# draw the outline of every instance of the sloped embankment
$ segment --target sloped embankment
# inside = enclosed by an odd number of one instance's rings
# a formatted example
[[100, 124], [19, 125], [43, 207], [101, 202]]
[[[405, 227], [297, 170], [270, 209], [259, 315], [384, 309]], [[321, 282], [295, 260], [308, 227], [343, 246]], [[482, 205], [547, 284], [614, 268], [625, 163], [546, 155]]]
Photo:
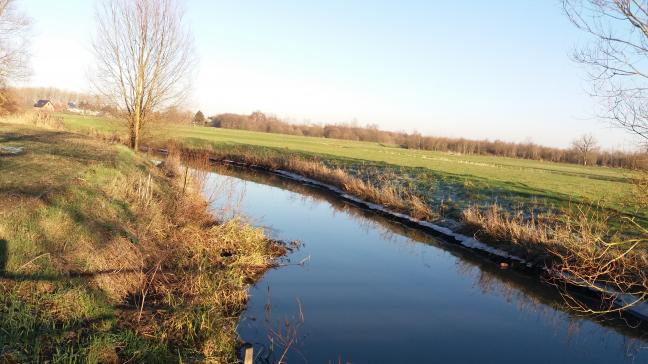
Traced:
[[156, 168], [151, 162], [122, 146], [93, 141], [76, 134], [0, 123], [0, 146], [24, 148], [21, 153], [0, 155], [0, 362], [50, 361], [117, 362], [155, 362], [204, 360], [225, 362], [234, 360], [237, 345], [236, 322], [247, 301], [246, 285], [272, 264], [283, 248], [265, 237], [262, 231], [235, 221], [218, 223], [208, 211], [206, 201], [185, 187], [183, 178], [174, 178], [172, 168]]

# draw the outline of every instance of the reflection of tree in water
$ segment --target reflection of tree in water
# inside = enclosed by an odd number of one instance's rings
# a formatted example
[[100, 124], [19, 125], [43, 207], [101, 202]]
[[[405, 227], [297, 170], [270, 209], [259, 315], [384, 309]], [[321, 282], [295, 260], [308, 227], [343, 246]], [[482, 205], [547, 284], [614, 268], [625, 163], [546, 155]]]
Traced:
[[648, 336], [639, 329], [635, 330], [628, 326], [624, 326], [619, 321], [618, 317], [584, 317], [570, 311], [559, 298], [559, 294], [553, 287], [544, 285], [537, 282], [529, 282], [531, 278], [509, 271], [503, 271], [497, 268], [489, 268], [464, 259], [458, 259], [456, 264], [458, 273], [472, 280], [475, 287], [479, 288], [482, 293], [502, 297], [510, 304], [515, 305], [519, 312], [542, 318], [543, 323], [552, 328], [556, 337], [564, 337], [568, 344], [586, 338], [589, 333], [583, 331], [583, 327], [586, 322], [591, 322], [595, 325], [588, 331], [597, 331], [595, 336], [609, 339], [615, 333], [609, 332], [603, 332], [602, 326], [612, 326], [623, 338], [624, 352], [626, 357], [634, 359], [640, 351], [648, 349]]
[[[503, 271], [493, 264], [460, 247], [443, 243], [422, 231], [410, 228], [373, 212], [358, 208], [342, 200], [334, 194], [274, 175], [235, 168], [221, 167], [217, 172], [222, 175], [232, 177], [219, 192], [237, 202], [230, 205], [238, 207], [239, 212], [245, 189], [245, 180], [282, 189], [294, 193], [288, 194], [290, 201], [299, 201], [310, 209], [316, 208], [324, 200], [330, 205], [333, 217], [340, 213], [352, 218], [366, 234], [378, 233], [382, 240], [396, 245], [399, 251], [422, 258], [427, 249], [421, 249], [423, 244], [443, 247], [443, 251], [456, 257], [458, 273], [470, 278], [482, 293], [504, 297], [507, 302], [515, 305], [519, 311], [542, 318], [543, 322], [552, 327], [556, 335], [564, 337], [569, 343], [579, 338], [585, 338], [588, 333], [583, 331], [583, 323], [590, 322], [594, 323], [593, 331], [603, 326], [611, 328], [623, 336], [624, 351], [628, 357], [632, 358], [639, 352], [647, 348], [645, 328], [632, 329], [617, 317], [580, 317], [567, 310], [555, 288], [541, 283], [537, 278], [510, 271]], [[605, 337], [600, 331], [597, 336]]]
[[[217, 179], [225, 181], [221, 186], [214, 186], [214, 177], [207, 192], [210, 195], [219, 195], [224, 196], [219, 199], [219, 205], [224, 200], [233, 199], [236, 203], [227, 203], [226, 206], [236, 206], [240, 214], [241, 202], [244, 196], [237, 192], [236, 188], [245, 182], [241, 179], [286, 190], [293, 193], [287, 195], [288, 201], [298, 201], [310, 210], [315, 209], [324, 200], [330, 204], [332, 216], [336, 216], [340, 213], [353, 217], [365, 233], [378, 232], [380, 237], [386, 241], [397, 243], [401, 246], [403, 243], [416, 245], [416, 242], [403, 239], [403, 235], [411, 239], [413, 229], [406, 229], [401, 225], [370, 212], [362, 210], [341, 200], [336, 196], [323, 190], [295, 182], [279, 176], [267, 173], [244, 170], [235, 167], [217, 166], [215, 172], [224, 177]], [[419, 233], [417, 241], [431, 242], [432, 238], [427, 234]], [[227, 211], [233, 211], [231, 207]]]

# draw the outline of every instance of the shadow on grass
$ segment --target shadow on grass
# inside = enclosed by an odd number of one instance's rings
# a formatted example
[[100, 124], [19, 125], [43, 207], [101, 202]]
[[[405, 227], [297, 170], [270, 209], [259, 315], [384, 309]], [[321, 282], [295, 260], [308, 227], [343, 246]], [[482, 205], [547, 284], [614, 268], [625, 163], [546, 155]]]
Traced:
[[41, 281], [54, 282], [77, 278], [93, 278], [98, 276], [113, 275], [139, 273], [143, 271], [139, 268], [137, 269], [100, 270], [96, 271], [71, 271], [60, 273], [38, 273], [32, 274], [10, 273], [0, 269], [0, 277], [5, 279], [19, 282], [30, 281]]
[[83, 136], [81, 135], [63, 131], [46, 131], [40, 130], [36, 133], [28, 130], [19, 130], [15, 132], [0, 133], [0, 143], [19, 143], [25, 148], [25, 152], [33, 152], [37, 154], [47, 154], [51, 156], [57, 156], [65, 158], [71, 158], [79, 162], [103, 161], [110, 162], [114, 162], [113, 155], [104, 148], [89, 148], [81, 142]]
[[[0, 363], [37, 362], [49, 362], [44, 359], [63, 348], [62, 353], [66, 351], [73, 356], [77, 350], [91, 342], [93, 337], [103, 333], [97, 327], [105, 322], [116, 321], [116, 315], [107, 313], [84, 319], [65, 321], [58, 320], [54, 321], [48, 321], [39, 317], [22, 317], [22, 321], [10, 321], [0, 331], [0, 340], [5, 346], [0, 348]], [[76, 360], [63, 362], [78, 362]], [[12, 355], [12, 351], [19, 356]]]
[[[0, 143], [7, 143], [11, 142], [16, 143], [34, 143], [55, 144], [64, 142], [73, 135], [62, 131], [50, 131], [40, 130], [36, 133], [29, 130], [20, 130], [20, 129], [15, 132], [6, 132], [0, 134]], [[12, 127], [16, 127], [14, 124]], [[5, 124], [0, 124], [1, 125], [7, 125]]]
[[6, 265], [8, 258], [8, 244], [6, 240], [4, 239], [0, 239], [0, 276], [4, 276], [5, 271], [6, 269]]

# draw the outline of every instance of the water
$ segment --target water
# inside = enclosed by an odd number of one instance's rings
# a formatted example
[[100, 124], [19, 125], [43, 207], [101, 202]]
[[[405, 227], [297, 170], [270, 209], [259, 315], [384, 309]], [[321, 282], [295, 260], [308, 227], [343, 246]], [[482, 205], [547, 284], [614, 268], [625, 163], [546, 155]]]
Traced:
[[501, 270], [494, 262], [487, 262], [470, 252], [339, 201], [327, 193], [273, 176], [242, 170], [220, 169], [209, 175], [205, 194], [213, 199], [212, 208], [219, 213], [230, 217], [240, 212], [250, 223], [265, 227], [271, 237], [287, 241], [300, 240], [304, 246], [290, 255], [286, 265], [269, 271], [250, 291], [249, 306], [239, 325], [239, 333], [243, 340], [254, 344], [258, 363], [262, 357], [276, 363], [288, 346], [285, 358], [288, 363], [399, 363], [403, 362], [436, 363], [648, 363], [648, 343], [645, 329], [630, 329], [620, 320], [609, 319], [599, 322], [576, 316], [560, 309], [560, 298], [554, 288], [541, 284], [538, 279], [507, 270]]

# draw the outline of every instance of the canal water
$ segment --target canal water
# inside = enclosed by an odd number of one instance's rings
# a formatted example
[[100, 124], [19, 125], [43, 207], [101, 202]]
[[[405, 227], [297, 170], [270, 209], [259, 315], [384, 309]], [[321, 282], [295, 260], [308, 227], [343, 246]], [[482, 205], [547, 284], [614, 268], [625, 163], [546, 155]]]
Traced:
[[323, 363], [648, 363], [648, 333], [643, 329], [633, 329], [617, 318], [597, 319], [580, 317], [561, 308], [561, 299], [555, 288], [541, 283], [538, 279], [510, 270], [502, 270], [496, 262], [486, 261], [472, 252], [343, 202], [328, 193], [266, 173], [220, 167], [207, 175], [204, 193], [216, 213], [227, 218], [240, 216], [250, 223], [264, 228], [271, 237], [287, 241], [299, 241], [301, 246], [251, 288], [249, 306], [239, 322], [239, 334], [244, 341], [254, 345], [256, 362]]

